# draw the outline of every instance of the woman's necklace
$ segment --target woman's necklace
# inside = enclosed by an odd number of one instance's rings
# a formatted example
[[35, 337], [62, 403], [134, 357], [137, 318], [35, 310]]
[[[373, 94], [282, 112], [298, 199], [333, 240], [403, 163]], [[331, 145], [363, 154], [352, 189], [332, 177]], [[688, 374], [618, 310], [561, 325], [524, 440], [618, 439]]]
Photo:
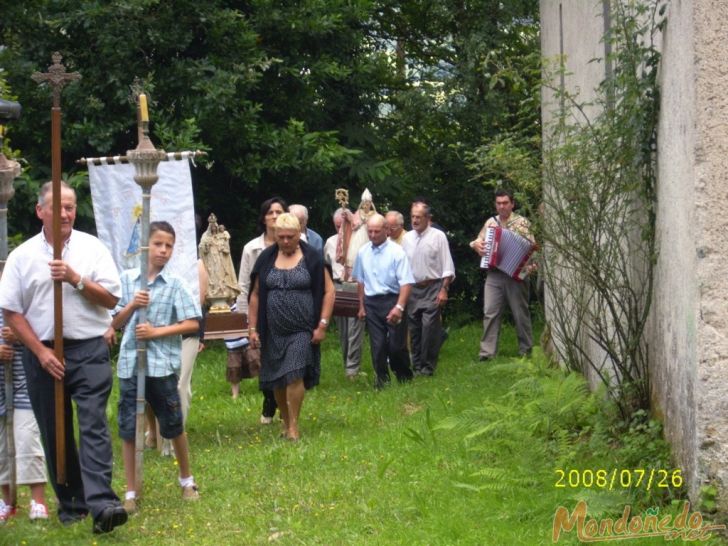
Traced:
[[291, 257], [295, 255], [300, 248], [300, 246], [298, 245], [289, 253], [282, 251], [282, 254], [286, 257]]

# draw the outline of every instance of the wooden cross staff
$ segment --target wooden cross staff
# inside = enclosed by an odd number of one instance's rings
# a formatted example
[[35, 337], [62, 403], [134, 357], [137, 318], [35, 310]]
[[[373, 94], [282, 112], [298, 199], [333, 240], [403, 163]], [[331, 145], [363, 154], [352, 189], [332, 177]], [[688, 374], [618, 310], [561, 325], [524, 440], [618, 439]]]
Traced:
[[[78, 72], [66, 73], [66, 67], [61, 63], [62, 57], [59, 52], [53, 52], [52, 57], [53, 64], [49, 66], [47, 73], [35, 73], [30, 77], [39, 84], [47, 83], [51, 87], [53, 100], [51, 112], [52, 130], [51, 138], [52, 146], [52, 203], [53, 223], [52, 228], [54, 260], [61, 260], [63, 244], [61, 237], [61, 118], [60, 96], [62, 89], [67, 83], [82, 78]], [[65, 397], [63, 380], [55, 380], [55, 420], [56, 456], [57, 460], [56, 471], [56, 482], [63, 485], [66, 481], [65, 420]], [[56, 358], [64, 363], [63, 336], [62, 288], [62, 281], [54, 280], [54, 350]]]

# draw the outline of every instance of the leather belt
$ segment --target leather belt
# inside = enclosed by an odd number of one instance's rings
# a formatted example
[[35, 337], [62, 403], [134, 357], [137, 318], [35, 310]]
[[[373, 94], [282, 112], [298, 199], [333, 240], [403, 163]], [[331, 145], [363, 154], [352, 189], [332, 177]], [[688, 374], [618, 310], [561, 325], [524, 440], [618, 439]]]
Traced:
[[[90, 338], [86, 339], [73, 339], [63, 338], [63, 342], [64, 348], [77, 346], [86, 343], [103, 339], [103, 335]], [[47, 347], [52, 348], [54, 347], [54, 340], [41, 340], [41, 343]]]
[[437, 278], [435, 279], [429, 279], [414, 283], [416, 287], [421, 288], [427, 287], [433, 284], [441, 281], [441, 279]]

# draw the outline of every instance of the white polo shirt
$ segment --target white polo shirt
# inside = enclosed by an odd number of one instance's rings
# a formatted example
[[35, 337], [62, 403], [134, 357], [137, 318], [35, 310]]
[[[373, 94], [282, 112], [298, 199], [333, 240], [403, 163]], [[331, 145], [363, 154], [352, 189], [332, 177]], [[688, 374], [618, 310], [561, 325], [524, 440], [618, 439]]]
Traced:
[[326, 240], [324, 247], [324, 262], [332, 268], [332, 277], [334, 281], [339, 281], [343, 280], [345, 269], [343, 265], [336, 261], [336, 257], [338, 238], [338, 234], [330, 237]]
[[406, 233], [401, 244], [409, 260], [412, 273], [416, 282], [451, 277], [455, 277], [455, 270], [446, 235], [440, 230], [429, 226], [420, 235], [414, 229]]
[[242, 254], [239, 271], [238, 283], [240, 290], [237, 300], [237, 312], [248, 314], [248, 297], [250, 289], [250, 275], [257, 259], [265, 248], [265, 233], [245, 243]]
[[[20, 245], [9, 256], [0, 283], [0, 308], [22, 313], [40, 340], [47, 341], [54, 339], [53, 281], [50, 276], [49, 262], [53, 259], [53, 247], [46, 241], [42, 229], [39, 234]], [[110, 252], [97, 238], [83, 232], [73, 230], [62, 251], [62, 259], [84, 278], [98, 283], [116, 297], [121, 297], [120, 278]], [[67, 339], [83, 340], [103, 335], [111, 323], [110, 310], [90, 302], [81, 293], [68, 283], [63, 282], [62, 287], [63, 313], [63, 337]]]

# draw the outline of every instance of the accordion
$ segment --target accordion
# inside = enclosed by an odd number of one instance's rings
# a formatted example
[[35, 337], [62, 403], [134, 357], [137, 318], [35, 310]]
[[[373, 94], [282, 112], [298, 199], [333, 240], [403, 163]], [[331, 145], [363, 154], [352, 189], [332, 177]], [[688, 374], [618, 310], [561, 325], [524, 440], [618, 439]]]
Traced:
[[512, 231], [496, 226], [487, 227], [485, 238], [485, 254], [482, 258], [480, 266], [484, 269], [496, 268], [518, 281], [522, 281], [527, 276], [524, 268], [536, 247], [534, 243]]

